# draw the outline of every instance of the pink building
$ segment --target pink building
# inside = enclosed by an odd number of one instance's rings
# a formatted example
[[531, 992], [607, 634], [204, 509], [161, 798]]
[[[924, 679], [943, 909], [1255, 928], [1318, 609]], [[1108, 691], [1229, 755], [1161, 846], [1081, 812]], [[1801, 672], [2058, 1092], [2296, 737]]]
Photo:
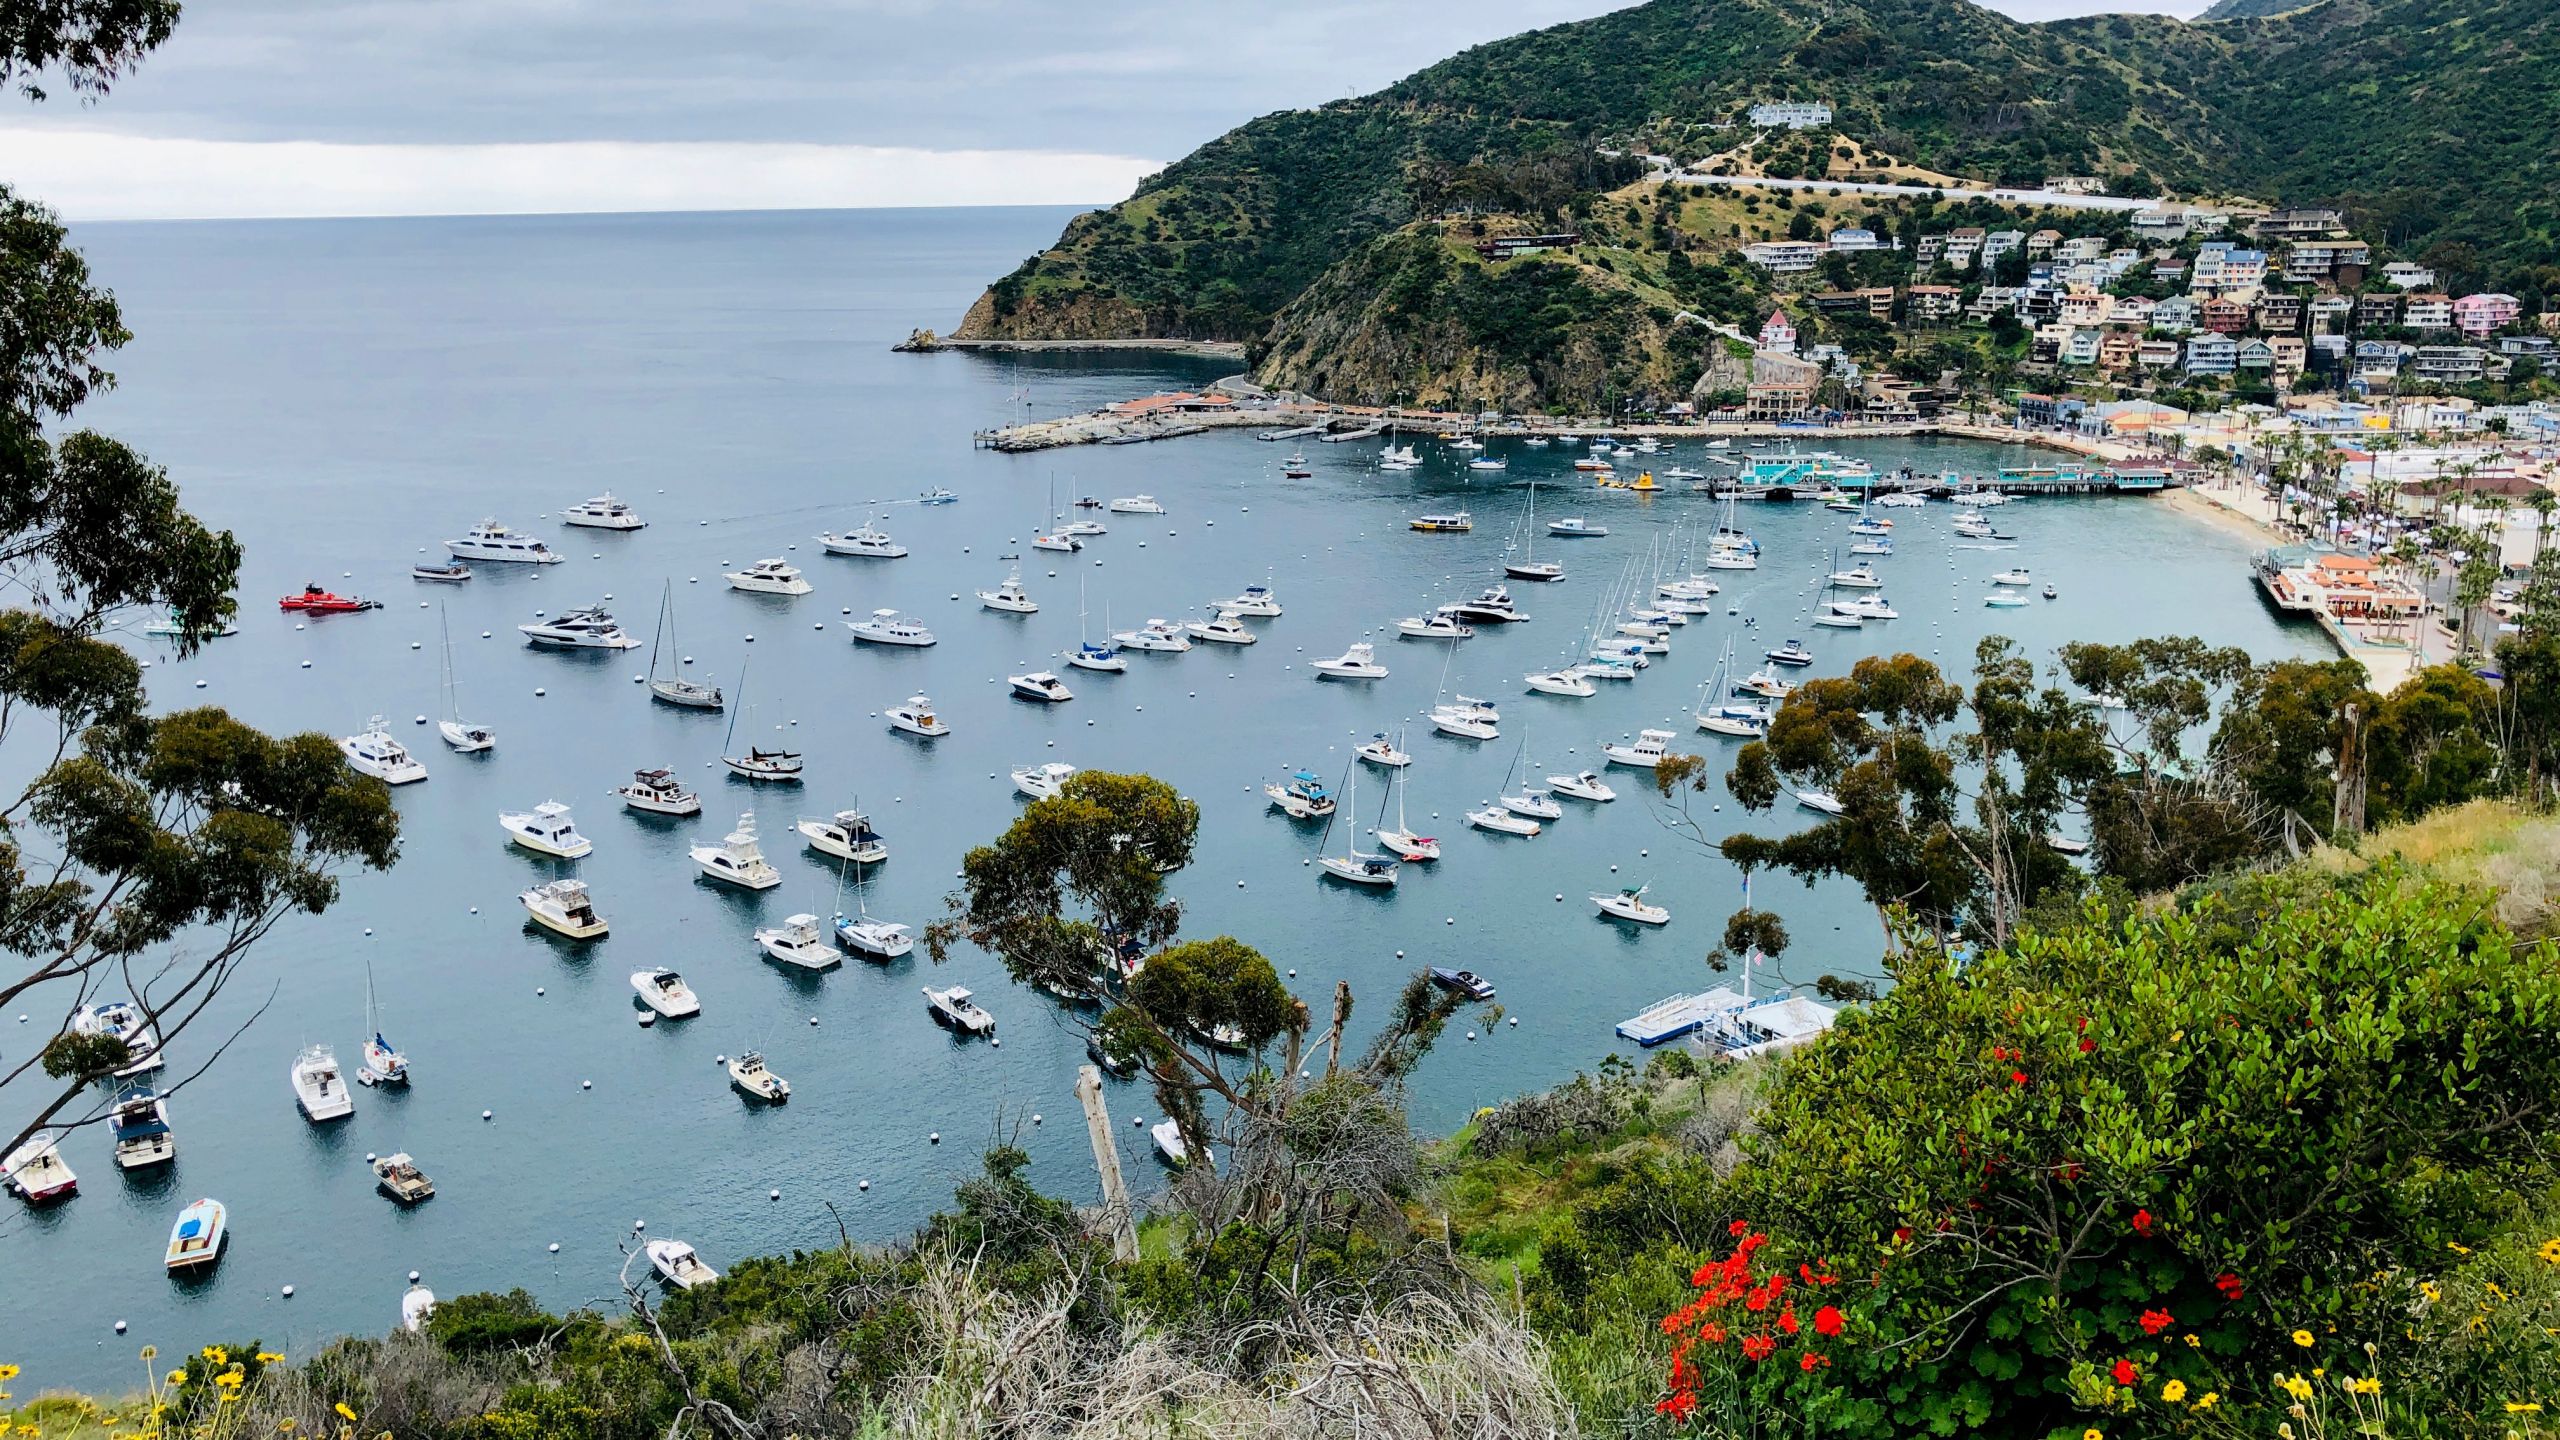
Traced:
[[1798, 334], [1782, 309], [1776, 309], [1764, 324], [1759, 335], [1760, 349], [1791, 355], [1795, 353]]
[[2452, 307], [2455, 327], [2467, 335], [2485, 337], [2514, 324], [2521, 316], [2521, 303], [2515, 296], [2499, 293], [2481, 293], [2464, 296], [2454, 301]]

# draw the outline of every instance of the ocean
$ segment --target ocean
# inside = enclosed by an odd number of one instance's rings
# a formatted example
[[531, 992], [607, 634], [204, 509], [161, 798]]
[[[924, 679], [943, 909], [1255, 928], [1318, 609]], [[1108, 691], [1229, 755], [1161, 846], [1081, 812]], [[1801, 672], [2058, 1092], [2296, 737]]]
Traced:
[[[840, 903], [835, 865], [801, 846], [792, 821], [860, 806], [890, 845], [864, 896], [872, 914], [920, 926], [941, 914], [961, 857], [1018, 813], [1006, 771], [1046, 761], [1157, 773], [1202, 805], [1198, 861], [1176, 880], [1191, 936], [1231, 933], [1264, 950], [1320, 1012], [1338, 978], [1355, 987], [1354, 1045], [1404, 976], [1429, 963], [1471, 966], [1497, 985], [1509, 1025], [1456, 1024], [1411, 1082], [1414, 1123], [1430, 1132], [1628, 1050], [1610, 1027], [1664, 995], [1713, 983], [1701, 960], [1739, 899], [1737, 872], [1677, 834], [1627, 769], [1610, 806], [1574, 803], [1535, 840], [1484, 835], [1459, 819], [1511, 777], [1598, 766], [1598, 746], [1656, 724], [1720, 754], [1686, 717], [1728, 638], [1745, 657], [1800, 634], [1834, 674], [1859, 655], [1913, 650], [1960, 669], [1983, 633], [2010, 633], [2041, 658], [2065, 641], [2190, 632], [2266, 655], [2320, 653], [2317, 633], [2277, 622], [2248, 586], [2243, 541], [2140, 498], [2036, 499], [1998, 513], [2017, 550], [1958, 549], [1945, 505], [1900, 513], [1885, 593], [1905, 618], [1849, 633], [1803, 627], [1843, 523], [1814, 506], [1745, 508], [1769, 555], [1640, 678], [1579, 702], [1526, 694], [1521, 676], [1566, 661], [1605, 591], [1714, 523], [1705, 497], [1592, 492], [1559, 449], [1519, 450], [1490, 478], [1425, 441], [1425, 469], [1380, 473], [1377, 442], [1306, 446], [1312, 479], [1282, 478], [1283, 447], [1235, 430], [1160, 444], [1012, 455], [972, 449], [972, 431], [1215, 378], [1232, 366], [1152, 354], [892, 355], [912, 327], [950, 328], [982, 285], [1052, 238], [1069, 211], [998, 209], [80, 226], [74, 233], [138, 337], [113, 363], [122, 383], [79, 417], [168, 465], [195, 512], [244, 540], [240, 632], [181, 662], [131, 627], [157, 707], [218, 704], [262, 728], [348, 735], [381, 714], [432, 775], [396, 793], [405, 833], [395, 869], [351, 876], [330, 913], [281, 925], [221, 1007], [175, 1046], [173, 1076], [266, 1006], [219, 1063], [170, 1102], [180, 1157], [164, 1174], [126, 1180], [97, 1127], [66, 1142], [82, 1193], [42, 1212], [0, 1201], [0, 1360], [26, 1366], [20, 1391], [138, 1384], [136, 1350], [255, 1340], [303, 1356], [335, 1334], [391, 1329], [411, 1270], [442, 1295], [523, 1286], [549, 1306], [609, 1305], [633, 1225], [691, 1241], [712, 1262], [909, 1232], [1001, 1136], [1029, 1149], [1036, 1183], [1081, 1202], [1097, 1189], [1071, 1089], [1083, 1042], [1066, 1015], [976, 953], [797, 975], [759, 957], [752, 928]], [[1321, 831], [1269, 811], [1260, 787], [1302, 766], [1338, 785], [1352, 745], [1409, 725], [1411, 821], [1447, 852], [1383, 895], [1324, 883], [1310, 866]], [[1393, 620], [1490, 584], [1536, 478], [1540, 518], [1581, 513], [1610, 535], [1551, 548], [1569, 578], [1515, 589], [1534, 619], [1447, 649], [1394, 638]], [[530, 650], [515, 626], [598, 602], [645, 640], [668, 587], [686, 672], [730, 689], [734, 715], [670, 710], [635, 683], [649, 654]], [[1286, 606], [1251, 648], [1134, 656], [1125, 676], [1066, 669], [1079, 634], [1182, 618], [1259, 581]], [[1796, 935], [1790, 975], [1877, 976], [1878, 922], [1852, 889], [1762, 877], [1754, 896]], [[317, 1129], [296, 1112], [287, 1067], [309, 1042], [357, 1063], [368, 978], [417, 1078], [407, 1093], [359, 1090], [354, 1118]], [[566, 563], [479, 570], [458, 588], [414, 583], [408, 569], [485, 517], [546, 537]], [[752, 813], [784, 884], [754, 895], [698, 880], [685, 852]], [[176, 1211], [204, 1194], [229, 1205], [232, 1244], [213, 1276], [172, 1284], [159, 1262]], [[614, 931], [582, 949], [526, 925], [517, 892], [574, 872]], [[1116, 516], [1080, 556], [1023, 549], [1054, 503], [1144, 493], [1169, 513]], [[571, 866], [509, 846], [496, 815], [562, 800], [596, 849]], [[762, 789], [715, 768], [734, 717], [739, 731], [806, 752], [805, 786]], [[1979, 472], [2027, 455], [1971, 442], [1901, 441], [1839, 447], [1881, 465]], [[607, 791], [660, 764], [702, 791], [703, 815], [676, 821], [626, 814]], [[461, 711], [499, 733], [489, 754], [453, 755], [436, 738], [440, 623], [449, 627]], [[658, 964], [682, 970], [704, 1002], [698, 1019], [639, 1027], [628, 974]], [[922, 985], [969, 985], [998, 1017], [1001, 1045], [956, 1042], [926, 1017]], [[1480, 745], [1428, 733], [1420, 714], [1458, 691], [1498, 702], [1503, 739]], [[940, 635], [930, 650], [856, 647], [842, 622], [884, 606], [915, 613]], [[375, 1194], [367, 1154], [413, 1153], [439, 1193], [410, 1211]], [[816, 591], [790, 600], [728, 591], [721, 574], [776, 555], [804, 569]], [[744, 1102], [717, 1060], [755, 1048], [794, 1086], [785, 1108]], [[1641, 883], [1674, 914], [1658, 931], [1597, 920], [1585, 896]], [[873, 519], [913, 551], [897, 562], [826, 557], [814, 538]], [[384, 601], [378, 612], [301, 621], [273, 604], [307, 582]], [[558, 510], [610, 490], [650, 522], [630, 534], [562, 527]], [[1143, 1088], [1109, 1092], [1131, 1174], [1153, 1187]], [[880, 714], [914, 693], [931, 695], [955, 733], [931, 743], [889, 733]], [[2060, 590], [2022, 610], [1984, 609], [1988, 574], [2016, 563]], [[1374, 682], [1317, 681], [1308, 664], [1368, 638], [1392, 673]], [[1058, 670], [1078, 698], [1048, 708], [1006, 698], [1008, 673]], [[981, 609], [1018, 554], [1036, 616]], [[1412, 534], [1413, 514], [1464, 506], [1471, 535]], [[1716, 834], [1747, 823], [1718, 789], [1701, 817]], [[1358, 777], [1362, 831], [1385, 796], [1374, 772]]]

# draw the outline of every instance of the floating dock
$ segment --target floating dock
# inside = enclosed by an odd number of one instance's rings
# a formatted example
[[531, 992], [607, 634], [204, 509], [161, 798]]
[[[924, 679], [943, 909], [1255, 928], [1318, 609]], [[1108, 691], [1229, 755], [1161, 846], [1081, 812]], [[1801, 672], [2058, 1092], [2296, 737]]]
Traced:
[[1712, 1021], [1745, 1005], [1745, 999], [1739, 992], [1719, 986], [1706, 992], [1670, 996], [1614, 1027], [1616, 1035], [1648, 1049], [1700, 1032]]

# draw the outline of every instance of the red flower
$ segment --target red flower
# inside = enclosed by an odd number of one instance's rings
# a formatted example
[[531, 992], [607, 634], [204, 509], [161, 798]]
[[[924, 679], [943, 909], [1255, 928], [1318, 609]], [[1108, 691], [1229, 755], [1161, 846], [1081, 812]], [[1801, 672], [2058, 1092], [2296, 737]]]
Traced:
[[2121, 1386], [2130, 1386], [2136, 1383], [2139, 1377], [2138, 1369], [2128, 1360], [2119, 1359], [2110, 1372], [2115, 1383]]
[[2241, 1297], [2245, 1290], [2244, 1284], [2235, 1273], [2225, 1272], [2215, 1279], [2214, 1284], [2227, 1301], [2235, 1301]]
[[1730, 1235], [1737, 1237], [1745, 1236], [1749, 1231], [1750, 1227], [1747, 1220], [1738, 1219], [1730, 1223], [1728, 1230]]
[[2075, 1032], [2084, 1034], [2090, 1022], [2088, 1017], [2078, 1017], [2075, 1023]]
[[2025, 1072], [2013, 1070], [2010, 1076], [2011, 1083], [2015, 1086], [2025, 1086], [2028, 1082], [2029, 1078]]
[[1727, 1332], [1722, 1325], [1714, 1322], [1709, 1322], [1699, 1327], [1698, 1338], [1710, 1344], [1721, 1344], [1727, 1337]]
[[1694, 1393], [1679, 1390], [1657, 1404], [1657, 1413], [1667, 1415], [1676, 1422], [1687, 1422], [1698, 1404]]
[[2173, 1316], [2166, 1312], [2155, 1308], [2143, 1312], [2138, 1319], [2138, 1323], [2145, 1334], [2154, 1336], [2175, 1323]]
[[1790, 1306], [1782, 1312], [1778, 1322], [1780, 1330], [1791, 1336], [1799, 1332], [1800, 1325]]
[[1844, 1328], [1844, 1315], [1836, 1308], [1825, 1304], [1815, 1312], [1814, 1326], [1818, 1335], [1828, 1338], [1838, 1336]]
[[1776, 1348], [1776, 1341], [1767, 1335], [1754, 1335], [1745, 1338], [1741, 1344], [1742, 1353], [1749, 1359], [1755, 1362], [1765, 1360]]
[[1747, 1309], [1754, 1312], [1764, 1312], [1772, 1299], [1766, 1288], [1756, 1287], [1745, 1296], [1744, 1302]]
[[1807, 1350], [1800, 1358], [1800, 1369], [1804, 1372], [1809, 1373], [1816, 1369], [1830, 1364], [1827, 1357]]
[[2083, 1037], [2078, 1042], [2078, 1047], [2081, 1053], [2091, 1053], [2097, 1048], [2096, 1041]]
[[1894, 1240], [1898, 1243], [1906, 1243], [1911, 1240], [1913, 1233], [1910, 1227], [1897, 1227], [1893, 1233]]
[[2138, 1236], [2149, 1237], [2153, 1232], [2154, 1218], [2146, 1208], [2137, 1210], [2131, 1218], [2131, 1227]]

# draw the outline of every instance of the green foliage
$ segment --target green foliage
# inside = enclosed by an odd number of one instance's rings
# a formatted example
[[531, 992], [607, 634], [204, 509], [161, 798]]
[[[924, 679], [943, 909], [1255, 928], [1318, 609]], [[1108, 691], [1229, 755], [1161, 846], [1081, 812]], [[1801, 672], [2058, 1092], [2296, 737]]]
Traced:
[[528, 1291], [517, 1288], [504, 1293], [478, 1292], [440, 1300], [428, 1318], [427, 1335], [446, 1350], [461, 1354], [547, 1345], [555, 1332], [564, 1331], [570, 1322], [544, 1312]]
[[46, 70], [61, 73], [75, 95], [93, 99], [100, 97], [172, 33], [180, 10], [179, 0], [51, 0], [47, 3], [0, 5], [0, 85], [13, 84], [31, 101], [48, 98], [37, 77]]

